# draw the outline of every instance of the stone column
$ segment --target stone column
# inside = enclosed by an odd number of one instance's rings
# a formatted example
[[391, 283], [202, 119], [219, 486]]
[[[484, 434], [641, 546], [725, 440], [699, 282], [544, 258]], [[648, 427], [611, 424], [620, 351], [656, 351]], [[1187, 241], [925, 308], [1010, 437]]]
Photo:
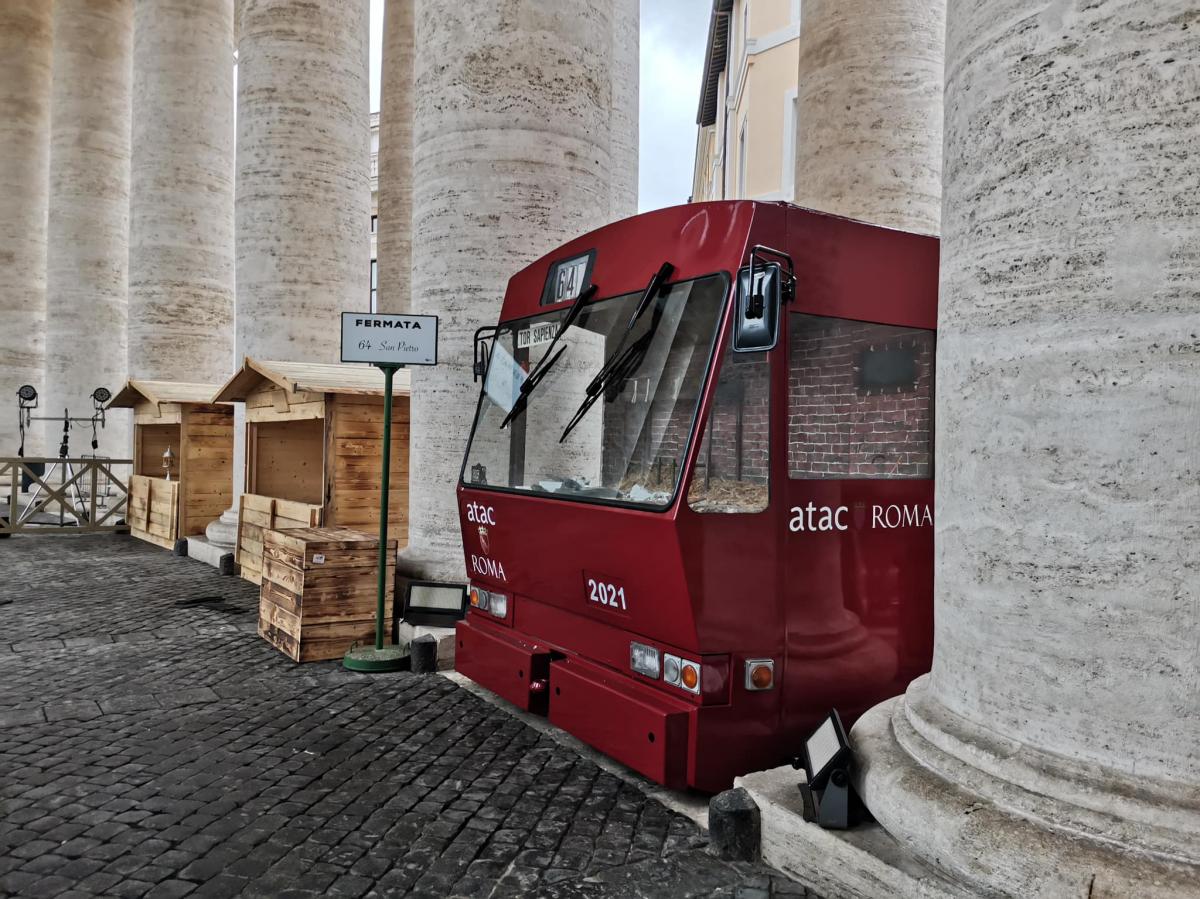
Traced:
[[[130, 144], [130, 109], [133, 0], [55, 0], [48, 228], [46, 368], [46, 387], [41, 412], [59, 416], [66, 406], [75, 417], [91, 415], [91, 392], [100, 385], [117, 392], [126, 378], [126, 332], [128, 289]], [[101, 454], [122, 457], [131, 450], [128, 413], [114, 411], [101, 438]], [[71, 433], [71, 455], [90, 453], [90, 434], [83, 427]], [[57, 448], [63, 427], [47, 422], [47, 443]]]
[[411, 309], [412, 193], [414, 24], [414, 0], [387, 0], [384, 16], [380, 109], [377, 250], [378, 270], [378, 311], [382, 313], [404, 313]]
[[132, 377], [220, 383], [230, 376], [233, 353], [234, 266], [233, 221], [234, 108], [233, 85], [233, 0], [135, 0], [129, 275], [128, 365]]
[[640, 0], [613, 0], [613, 32], [612, 94], [610, 128], [611, 195], [612, 199], [611, 220], [619, 220], [636, 214], [638, 210], [639, 162]]
[[[42, 0], [11, 0], [0, 7], [0, 248], [0, 321], [0, 451], [0, 455], [16, 455], [19, 443], [15, 412], [16, 391], [28, 383], [44, 394], [46, 303], [45, 283], [51, 83], [52, 6]], [[27, 456], [44, 454], [43, 428], [35, 425], [26, 437]]]
[[945, 210], [938, 366], [936, 623], [934, 668], [900, 699], [873, 710], [854, 730], [867, 764], [863, 781], [868, 806], [892, 835], [976, 895], [1195, 897], [1200, 878], [1200, 236], [1199, 10], [1193, 0], [1068, 2], [950, 0], [947, 39]]
[[943, 52], [946, 0], [803, 0], [799, 58], [795, 193], [798, 205], [877, 224], [927, 234], [939, 233], [941, 186]]
[[[238, 98], [235, 213], [236, 247], [236, 365], [247, 355], [267, 360], [337, 362], [340, 358], [340, 312], [366, 308], [369, 299], [370, 231], [368, 32], [368, 0], [236, 0], [235, 26], [238, 37]], [[245, 410], [238, 406], [235, 413], [234, 494], [239, 498], [244, 488]], [[236, 539], [237, 508], [236, 504], [206, 530], [208, 541], [226, 547]]]
[[239, 45], [236, 200], [236, 353], [268, 359], [336, 363], [340, 357], [340, 312], [365, 308], [369, 298], [369, 227], [370, 213], [367, 39], [369, 18], [367, 0], [242, 0]]
[[608, 220], [613, 207], [610, 186], [612, 59], [609, 39], [597, 44], [596, 35], [612, 35], [613, 0], [524, 0], [506, 5], [476, 0], [424, 0], [417, 11], [414, 181], [413, 308], [417, 312], [441, 314], [440, 366], [413, 371], [411, 469], [419, 474], [410, 486], [410, 545], [399, 567], [407, 574], [458, 582], [465, 579], [455, 489], [480, 386], [471, 381], [472, 335], [477, 326], [496, 322], [507, 281], [514, 272], [557, 245]]

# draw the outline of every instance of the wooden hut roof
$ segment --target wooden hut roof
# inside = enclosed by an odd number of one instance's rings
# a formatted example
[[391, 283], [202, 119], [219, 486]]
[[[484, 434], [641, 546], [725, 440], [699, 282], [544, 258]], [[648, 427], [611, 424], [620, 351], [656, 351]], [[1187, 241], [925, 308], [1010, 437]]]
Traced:
[[[219, 402], [241, 402], [265, 380], [290, 392], [301, 392], [371, 396], [384, 396], [384, 373], [376, 367], [358, 364], [325, 364], [259, 360], [246, 357], [242, 367], [216, 394], [215, 400]], [[411, 395], [411, 380], [408, 370], [399, 370], [393, 379], [393, 395], [398, 396]]]
[[154, 380], [130, 379], [109, 403], [107, 408], [132, 408], [140, 402], [148, 401], [155, 404], [193, 403], [198, 404], [209, 404], [214, 402], [214, 396], [220, 388], [220, 384], [212, 384]]

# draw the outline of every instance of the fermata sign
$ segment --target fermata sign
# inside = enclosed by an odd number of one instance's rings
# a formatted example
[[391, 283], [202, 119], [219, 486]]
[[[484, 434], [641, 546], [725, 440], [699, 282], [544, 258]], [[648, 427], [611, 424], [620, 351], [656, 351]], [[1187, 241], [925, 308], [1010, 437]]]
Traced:
[[400, 366], [437, 364], [437, 345], [438, 317], [430, 315], [394, 315], [342, 312], [341, 361]]

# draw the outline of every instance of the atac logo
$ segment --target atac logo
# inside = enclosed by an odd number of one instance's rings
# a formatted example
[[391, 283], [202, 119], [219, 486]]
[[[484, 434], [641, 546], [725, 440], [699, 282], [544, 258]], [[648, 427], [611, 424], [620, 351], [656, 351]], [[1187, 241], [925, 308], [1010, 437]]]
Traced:
[[485, 555], [490, 555], [490, 541], [488, 528], [484, 526], [478, 526], [478, 533], [481, 549]]
[[468, 522], [480, 525], [486, 525], [495, 526], [496, 524], [494, 507], [473, 502], [466, 505], [466, 514]]

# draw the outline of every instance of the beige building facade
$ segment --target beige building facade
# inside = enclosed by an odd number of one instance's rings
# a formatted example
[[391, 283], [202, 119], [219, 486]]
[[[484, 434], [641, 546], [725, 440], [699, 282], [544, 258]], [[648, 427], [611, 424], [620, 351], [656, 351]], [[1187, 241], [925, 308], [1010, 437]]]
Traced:
[[698, 127], [692, 202], [727, 199], [793, 200], [801, 0], [714, 0], [697, 119]]

